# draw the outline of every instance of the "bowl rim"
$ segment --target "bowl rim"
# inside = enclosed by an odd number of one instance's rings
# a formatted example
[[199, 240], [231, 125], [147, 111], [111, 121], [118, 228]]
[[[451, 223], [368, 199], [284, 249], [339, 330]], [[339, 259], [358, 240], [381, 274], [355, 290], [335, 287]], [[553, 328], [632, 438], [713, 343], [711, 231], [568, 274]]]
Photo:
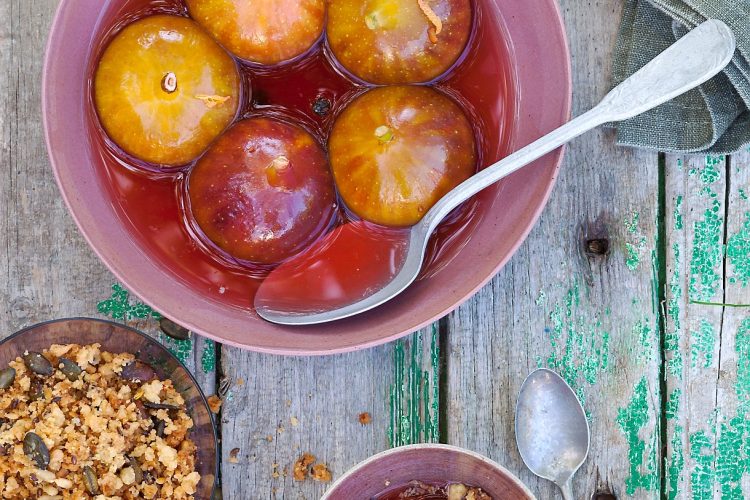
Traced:
[[[172, 319], [195, 333], [226, 345], [257, 353], [287, 356], [324, 356], [361, 351], [383, 345], [407, 336], [431, 324], [455, 310], [473, 296], [496, 276], [517, 252], [539, 220], [549, 201], [562, 165], [567, 147], [563, 146], [549, 154], [554, 158], [550, 175], [545, 181], [546, 185], [538, 204], [532, 211], [527, 223], [519, 233], [520, 236], [507, 253], [484, 279], [478, 281], [475, 287], [453, 300], [451, 305], [427, 318], [420, 323], [386, 336], [350, 343], [339, 343], [334, 346], [310, 347], [249, 344], [223, 338], [200, 326], [192, 320], [176, 317]], [[86, 228], [75, 207], [80, 204], [74, 200], [76, 194], [68, 191], [69, 187], [64, 181], [53, 152], [49, 112], [50, 90], [49, 70], [53, 61], [51, 49], [55, 40], [53, 36], [63, 21], [63, 11], [70, 0], [60, 0], [49, 31], [42, 67], [41, 96], [42, 120], [46, 147], [50, 164], [60, 193], [71, 217], [87, 243], [107, 269], [129, 290], [154, 309], [160, 310], [150, 294], [141, 294], [141, 287], [132, 286], [133, 280], [114, 263], [114, 259], [106, 255], [93, 241], [91, 232]], [[567, 121], [571, 118], [573, 82], [570, 44], [561, 8], [557, 0], [541, 0], [554, 16], [554, 34], [563, 41], [561, 48], [564, 93], [561, 97], [561, 116]], [[518, 71], [514, 64], [514, 82], [517, 86]], [[516, 137], [512, 136], [510, 146], [516, 148]], [[511, 49], [513, 40], [505, 40]], [[515, 114], [519, 111], [516, 105]]]
[[535, 495], [528, 488], [516, 475], [503, 466], [491, 459], [471, 450], [453, 445], [438, 443], [419, 443], [417, 444], [407, 445], [389, 449], [376, 454], [360, 462], [349, 470], [332, 484], [322, 496], [320, 500], [335, 500], [330, 495], [345, 482], [350, 479], [364, 468], [386, 457], [403, 453], [415, 450], [435, 450], [450, 451], [467, 456], [485, 463], [503, 474], [513, 483], [528, 495], [532, 499], [536, 499]]
[[35, 329], [39, 327], [60, 323], [77, 322], [81, 321], [105, 324], [121, 329], [127, 330], [140, 336], [149, 342], [157, 346], [180, 367], [182, 367], [197, 390], [202, 402], [206, 409], [211, 421], [211, 433], [213, 437], [214, 447], [216, 451], [216, 458], [214, 466], [214, 478], [209, 499], [213, 497], [216, 491], [220, 468], [219, 443], [214, 415], [210, 408], [206, 397], [202, 389], [192, 373], [172, 352], [152, 337], [137, 329], [116, 321], [94, 318], [78, 316], [74, 316], [44, 321], [27, 326], [22, 329], [15, 332], [9, 336], [0, 340], [0, 348], [13, 339], [19, 338]]

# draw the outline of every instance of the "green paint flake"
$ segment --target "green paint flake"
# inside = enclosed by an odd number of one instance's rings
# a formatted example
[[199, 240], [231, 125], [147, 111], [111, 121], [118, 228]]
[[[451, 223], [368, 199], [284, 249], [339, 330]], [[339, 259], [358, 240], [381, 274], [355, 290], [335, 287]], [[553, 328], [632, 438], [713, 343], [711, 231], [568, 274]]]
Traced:
[[750, 211], [745, 214], [745, 220], [742, 226], [737, 233], [732, 235], [728, 238], [726, 250], [727, 259], [732, 267], [732, 274], [729, 278], [729, 283], [741, 283], [742, 287], [747, 287], [750, 283]]
[[421, 332], [414, 335], [409, 341], [401, 340], [394, 343], [394, 358], [395, 372], [394, 383], [391, 387], [389, 404], [391, 416], [388, 434], [390, 446], [395, 447], [423, 442], [437, 442], [439, 438], [439, 385], [438, 387], [440, 357], [437, 327], [433, 325], [429, 350], [432, 371], [422, 370], [422, 360], [424, 356], [423, 336]]
[[174, 339], [160, 332], [158, 334], [158, 339], [179, 361], [185, 365], [192, 355], [193, 351], [193, 342], [192, 338], [185, 340], [180, 340]]
[[702, 169], [691, 168], [689, 172], [689, 176], [694, 176], [699, 174], [699, 178], [705, 185], [711, 185], [721, 178], [721, 170], [717, 167], [725, 161], [725, 156], [706, 156], [704, 166]]
[[624, 225], [631, 241], [625, 242], [625, 264], [631, 271], [635, 271], [640, 265], [643, 252], [646, 246], [647, 240], [639, 231], [638, 227], [640, 216], [637, 212], [632, 212], [631, 216], [625, 218]]
[[676, 388], [670, 393], [666, 408], [666, 417], [668, 420], [672, 420], [676, 418], [679, 411], [680, 401], [682, 393], [681, 388]]
[[692, 341], [691, 344], [691, 365], [693, 368], [697, 367], [708, 368], [712, 366], [714, 352], [718, 338], [712, 324], [702, 317], [698, 331], [691, 332]]
[[723, 218], [719, 215], [721, 206], [718, 200], [714, 200], [710, 209], [705, 210], [703, 220], [694, 222], [694, 234], [693, 251], [690, 263], [689, 295], [691, 300], [709, 300], [713, 298], [720, 283], [720, 272], [723, 261], [724, 247], [722, 242], [723, 236]]
[[700, 500], [713, 498], [713, 485], [715, 478], [715, 472], [713, 468], [714, 459], [715, 459], [712, 441], [706, 432], [702, 431], [698, 431], [690, 436], [690, 455], [692, 460], [695, 464], [690, 474], [694, 500]]
[[676, 425], [671, 441], [671, 453], [668, 459], [667, 472], [667, 500], [676, 500], [680, 492], [680, 484], [683, 480], [682, 475], [685, 466], [682, 439], [681, 440], [684, 430], [682, 426]]
[[680, 261], [681, 257], [679, 243], [674, 243], [672, 247], [674, 259], [673, 260], [673, 271], [668, 285], [669, 293], [669, 299], [667, 303], [667, 330], [665, 335], [666, 366], [668, 374], [681, 378], [682, 376], [683, 362], [681, 353], [679, 347], [681, 328], [680, 313], [680, 308], [682, 296], [682, 290], [680, 272]]
[[578, 312], [581, 300], [579, 287], [577, 283], [566, 294], [562, 302], [554, 305], [549, 315], [550, 326], [544, 330], [548, 335], [552, 350], [546, 361], [547, 367], [556, 371], [569, 383], [584, 404], [586, 399], [585, 387], [596, 384], [601, 373], [609, 368], [609, 351], [610, 333], [603, 330], [600, 321], [589, 322]]
[[102, 314], [115, 320], [130, 320], [151, 318], [158, 321], [162, 316], [147, 305], [138, 301], [131, 301], [130, 294], [121, 284], [116, 283], [112, 285], [112, 295], [107, 299], [102, 301], [97, 304], [97, 310]]
[[743, 188], [739, 188], [738, 192], [739, 192], [740, 199], [745, 201], [750, 200], [750, 195], [749, 197], [747, 193]]
[[616, 421], [620, 429], [627, 439], [629, 450], [628, 454], [629, 466], [629, 476], [625, 479], [626, 493], [632, 497], [639, 488], [648, 491], [657, 491], [659, 484], [657, 453], [659, 449], [658, 440], [658, 432], [652, 432], [648, 444], [641, 436], [642, 431], [647, 425], [652, 417], [656, 419], [657, 415], [651, 415], [648, 400], [648, 389], [647, 380], [644, 376], [635, 387], [633, 396], [626, 407], [619, 409]]
[[684, 225], [682, 212], [683, 196], [678, 194], [675, 201], [675, 206], [673, 214], [674, 218], [674, 229], [678, 231], [683, 229]]
[[538, 295], [536, 299], [535, 300], [535, 304], [540, 307], [546, 304], [547, 297], [546, 293], [542, 290], [540, 290]]
[[640, 344], [643, 348], [642, 353], [639, 357], [648, 361], [654, 360], [654, 349], [652, 348], [655, 342], [655, 337], [653, 328], [643, 320], [637, 320], [633, 328], [632, 333], [633, 337], [637, 338]]
[[626, 228], [629, 233], [634, 234], [638, 233], [638, 225], [640, 217], [640, 214], [636, 212], [632, 212], [630, 219], [626, 218], [624, 223]]
[[201, 358], [201, 367], [204, 374], [210, 373], [215, 371], [216, 365], [216, 345], [214, 341], [210, 340], [206, 340], [202, 353]]

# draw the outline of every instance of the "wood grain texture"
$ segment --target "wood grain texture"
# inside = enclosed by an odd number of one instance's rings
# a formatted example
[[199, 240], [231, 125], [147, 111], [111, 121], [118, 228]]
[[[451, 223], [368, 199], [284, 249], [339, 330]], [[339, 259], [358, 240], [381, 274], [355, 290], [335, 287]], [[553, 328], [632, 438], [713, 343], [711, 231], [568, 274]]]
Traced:
[[[222, 410], [222, 490], [225, 499], [256, 498], [318, 499], [328, 486], [311, 480], [295, 481], [292, 474], [294, 462], [304, 453], [310, 453], [329, 467], [335, 479], [358, 462], [391, 446], [426, 441], [436, 441], [438, 437], [437, 386], [438, 373], [437, 332], [428, 329], [396, 343], [362, 352], [323, 358], [286, 358], [257, 354], [226, 347], [222, 349], [222, 373], [232, 385]], [[371, 414], [372, 422], [363, 426], [358, 416], [365, 412]]]
[[[658, 154], [614, 147], [611, 131], [598, 130], [571, 143], [553, 197], [527, 242], [494, 281], [449, 318], [447, 428], [450, 442], [479, 451], [500, 462], [522, 478], [539, 498], [560, 498], [550, 482], [536, 479], [522, 464], [516, 448], [513, 427], [516, 396], [525, 377], [539, 365], [554, 368], [566, 378], [582, 398], [591, 423], [591, 455], [575, 480], [576, 498], [588, 498], [597, 490], [611, 490], [621, 498], [659, 498], [659, 441], [660, 386], [659, 375], [657, 248]], [[575, 115], [597, 104], [609, 89], [611, 57], [622, 4], [618, 0], [562, 1], [573, 58]], [[602, 249], [603, 240], [609, 243], [608, 255], [587, 255], [589, 240], [599, 240], [591, 250]]]
[[[0, 277], [4, 284], [0, 296], [5, 309], [0, 319], [0, 338], [31, 324], [58, 318], [79, 316], [96, 317], [111, 316], [97, 311], [97, 304], [111, 296], [115, 279], [98, 259], [79, 233], [60, 196], [46, 152], [41, 117], [41, 75], [46, 39], [58, 1], [52, 0], [7, 0], [0, 3], [0, 61], [5, 69], [0, 76], [0, 136], [2, 143], [0, 158], [4, 180], [0, 185], [0, 248], [4, 256]], [[202, 363], [205, 340], [195, 339], [196, 348], [181, 356], [209, 394], [215, 392], [215, 370], [196, 370]], [[115, 319], [157, 336], [157, 323], [153, 320], [129, 316]]]
[[717, 157], [667, 158], [667, 222], [668, 278], [666, 316], [667, 334], [665, 347], [668, 391], [667, 432], [667, 478], [666, 491], [668, 499], [689, 498], [713, 499], [746, 498], [750, 493], [746, 453], [739, 444], [749, 436], [746, 420], [750, 401], [750, 236], [750, 203], [747, 191], [750, 186], [750, 155], [742, 154], [731, 158]]

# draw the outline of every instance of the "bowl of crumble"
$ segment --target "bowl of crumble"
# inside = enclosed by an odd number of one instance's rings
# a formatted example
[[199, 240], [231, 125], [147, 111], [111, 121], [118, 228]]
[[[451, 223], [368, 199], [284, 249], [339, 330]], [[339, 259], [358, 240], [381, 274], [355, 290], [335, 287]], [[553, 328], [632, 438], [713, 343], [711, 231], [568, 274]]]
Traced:
[[212, 416], [205, 398], [192, 375], [168, 350], [146, 335], [126, 326], [106, 321], [80, 318], [53, 321], [29, 327], [0, 342], [0, 499], [40, 498], [62, 499], [77, 498], [166, 499], [209, 500], [213, 494], [217, 468], [217, 441]]

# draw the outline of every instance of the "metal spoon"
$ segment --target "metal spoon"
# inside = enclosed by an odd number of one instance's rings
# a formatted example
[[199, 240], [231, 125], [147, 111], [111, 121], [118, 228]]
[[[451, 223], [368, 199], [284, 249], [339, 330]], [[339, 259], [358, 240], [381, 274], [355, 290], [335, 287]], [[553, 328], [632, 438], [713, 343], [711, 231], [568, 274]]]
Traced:
[[[709, 20], [693, 30], [608, 94], [599, 105], [531, 144], [476, 174], [445, 195], [422, 219], [400, 238], [395, 238], [394, 251], [379, 259], [374, 256], [367, 262], [367, 253], [350, 258], [350, 263], [340, 261], [354, 241], [364, 233], [358, 223], [346, 224], [329, 235], [321, 244], [286, 263], [270, 274], [256, 294], [255, 307], [260, 316], [272, 322], [290, 325], [317, 324], [349, 317], [374, 308], [399, 294], [415, 280], [420, 272], [429, 238], [443, 219], [459, 205], [487, 187], [581, 135], [605, 123], [628, 119], [668, 101], [705, 82], [720, 72], [731, 60], [736, 47], [733, 33], [722, 21]], [[295, 298], [294, 288], [295, 279], [303, 287], [315, 287], [317, 283], [332, 283], [330, 287]], [[359, 288], [352, 289], [353, 277], [366, 271], [379, 278], [373, 283], [361, 278]], [[329, 290], [345, 290], [346, 293], [332, 294]], [[310, 297], [315, 297], [314, 305], [310, 305]], [[372, 267], [384, 268], [373, 271]]]
[[553, 482], [561, 489], [564, 500], [573, 500], [572, 483], [573, 476], [584, 462], [588, 454], [590, 438], [588, 422], [583, 409], [575, 394], [568, 384], [556, 372], [546, 369], [539, 369], [530, 374], [522, 385], [516, 408], [515, 429], [518, 449], [525, 464], [536, 475]]

